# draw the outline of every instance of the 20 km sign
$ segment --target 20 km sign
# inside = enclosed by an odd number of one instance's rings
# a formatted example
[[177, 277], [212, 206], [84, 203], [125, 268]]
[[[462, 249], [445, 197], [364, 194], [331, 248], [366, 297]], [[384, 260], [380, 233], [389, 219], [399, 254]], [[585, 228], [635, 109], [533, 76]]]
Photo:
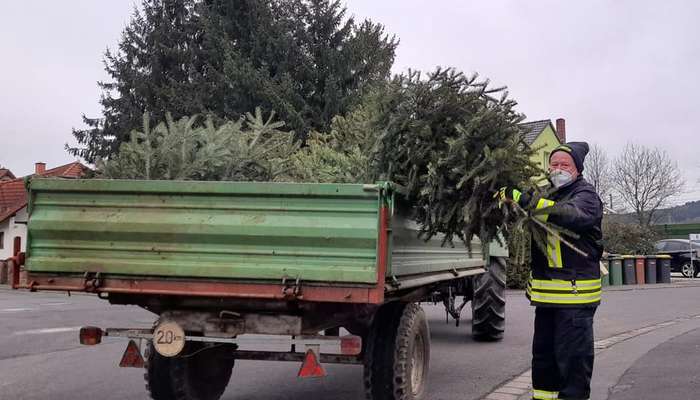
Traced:
[[157, 352], [163, 356], [168, 357], [173, 357], [179, 354], [183, 350], [185, 342], [185, 335], [184, 331], [177, 323], [170, 321], [164, 321], [157, 326], [153, 334], [153, 344]]

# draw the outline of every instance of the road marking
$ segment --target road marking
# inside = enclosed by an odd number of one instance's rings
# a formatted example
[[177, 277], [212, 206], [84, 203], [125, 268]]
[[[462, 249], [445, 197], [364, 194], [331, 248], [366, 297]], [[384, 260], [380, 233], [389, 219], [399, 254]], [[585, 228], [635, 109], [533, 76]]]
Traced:
[[[483, 400], [516, 400], [525, 398], [529, 399], [532, 388], [531, 381], [531, 369], [525, 370], [525, 372], [501, 385], [487, 395]], [[700, 314], [695, 316], [681, 317], [671, 320], [636, 329], [630, 330], [608, 338], [596, 341], [594, 344], [596, 354], [622, 342], [656, 330], [681, 323], [693, 319], [700, 319]]]
[[63, 327], [53, 328], [39, 329], [20, 331], [14, 332], [13, 335], [26, 335], [39, 334], [58, 333], [76, 331], [80, 330], [80, 326], [76, 327]]
[[[40, 308], [6, 308], [4, 309], [0, 309], [0, 313], [11, 313], [31, 311], [40, 311]], [[67, 305], [72, 303], [66, 302], [52, 302], [50, 303], [44, 303], [39, 305], [39, 307], [58, 306]]]
[[11, 313], [15, 312], [32, 311], [36, 311], [39, 309], [33, 308], [7, 308], [5, 309], [0, 309], [0, 313]]

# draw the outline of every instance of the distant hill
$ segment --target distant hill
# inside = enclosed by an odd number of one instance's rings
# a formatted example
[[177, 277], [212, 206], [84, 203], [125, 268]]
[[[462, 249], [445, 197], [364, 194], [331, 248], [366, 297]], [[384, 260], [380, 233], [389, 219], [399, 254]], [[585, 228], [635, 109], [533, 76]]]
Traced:
[[[695, 201], [691, 202], [688, 202], [682, 205], [656, 211], [655, 225], [676, 224], [689, 224], [700, 223], [700, 201]], [[634, 213], [627, 213], [625, 214], [615, 214], [607, 216], [612, 220], [627, 223], [636, 223], [636, 218]]]
[[694, 201], [692, 202], [688, 202], [683, 205], [678, 206], [658, 211], [659, 217], [655, 224], [677, 224], [700, 223], [700, 201]]

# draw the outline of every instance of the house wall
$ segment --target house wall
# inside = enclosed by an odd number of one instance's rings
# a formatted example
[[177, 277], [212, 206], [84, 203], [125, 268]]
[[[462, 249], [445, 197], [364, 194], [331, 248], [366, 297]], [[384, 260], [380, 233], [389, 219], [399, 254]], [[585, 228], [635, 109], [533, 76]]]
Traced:
[[0, 230], [3, 234], [3, 242], [2, 249], [0, 249], [0, 260], [4, 260], [12, 256], [13, 248], [14, 238], [18, 236], [21, 238], [21, 251], [26, 251], [26, 244], [27, 230], [26, 224], [17, 224], [18, 221], [27, 222], [27, 214], [26, 207], [24, 207], [13, 216], [0, 223]]
[[537, 151], [532, 160], [540, 164], [544, 173], [547, 171], [549, 163], [548, 157], [552, 150], [558, 146], [560, 142], [551, 125], [548, 125], [537, 138], [531, 147]]
[[531, 146], [536, 152], [531, 158], [534, 162], [539, 164], [542, 170], [542, 174], [535, 178], [535, 182], [539, 185], [547, 185], [547, 172], [549, 164], [549, 155], [554, 148], [561, 144], [551, 124], [544, 129]]

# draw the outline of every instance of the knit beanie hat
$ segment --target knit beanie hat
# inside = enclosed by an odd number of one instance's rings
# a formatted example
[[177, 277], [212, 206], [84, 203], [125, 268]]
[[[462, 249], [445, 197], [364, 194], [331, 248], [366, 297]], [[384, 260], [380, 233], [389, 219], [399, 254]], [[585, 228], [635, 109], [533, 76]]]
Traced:
[[552, 155], [556, 152], [561, 151], [567, 152], [573, 159], [576, 167], [579, 173], [582, 173], [584, 169], [584, 164], [585, 158], [589, 151], [589, 147], [588, 143], [584, 142], [567, 142], [567, 143], [560, 145], [553, 150], [550, 154], [549, 159], [551, 160]]

